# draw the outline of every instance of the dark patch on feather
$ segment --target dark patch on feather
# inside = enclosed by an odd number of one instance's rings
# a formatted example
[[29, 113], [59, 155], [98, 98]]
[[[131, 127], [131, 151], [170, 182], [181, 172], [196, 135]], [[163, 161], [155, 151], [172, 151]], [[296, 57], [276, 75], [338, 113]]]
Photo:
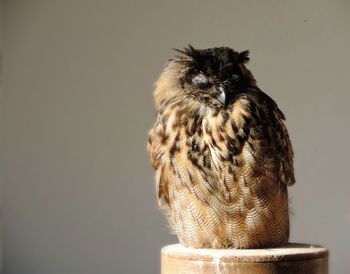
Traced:
[[180, 137], [180, 132], [177, 132], [176, 136], [172, 145], [169, 151], [170, 157], [173, 157], [176, 151], [179, 150], [178, 144]]

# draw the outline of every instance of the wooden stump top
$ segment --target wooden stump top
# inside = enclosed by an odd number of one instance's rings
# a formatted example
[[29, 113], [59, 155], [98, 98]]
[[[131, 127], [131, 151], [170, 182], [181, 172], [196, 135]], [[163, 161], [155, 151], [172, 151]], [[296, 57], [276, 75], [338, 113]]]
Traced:
[[263, 249], [199, 249], [187, 248], [179, 244], [170, 245], [162, 248], [162, 274], [179, 273], [203, 273], [207, 274], [212, 273], [267, 273], [305, 273], [309, 274], [316, 273], [321, 274], [328, 273], [328, 250], [324, 247], [312, 245], [291, 243], [283, 247]]

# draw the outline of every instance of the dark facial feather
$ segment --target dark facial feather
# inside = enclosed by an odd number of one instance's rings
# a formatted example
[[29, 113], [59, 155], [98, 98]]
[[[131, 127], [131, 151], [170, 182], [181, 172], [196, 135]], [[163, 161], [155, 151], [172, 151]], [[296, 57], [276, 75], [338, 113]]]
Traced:
[[250, 72], [245, 65], [249, 60], [249, 51], [238, 52], [228, 47], [221, 47], [205, 49], [196, 49], [190, 45], [183, 50], [175, 50], [182, 54], [177, 56], [174, 61], [184, 64], [187, 68], [187, 72], [181, 80], [186, 93], [191, 94], [199, 100], [203, 101], [212, 106], [226, 106], [232, 103], [232, 98], [249, 87], [255, 86], [255, 80]]

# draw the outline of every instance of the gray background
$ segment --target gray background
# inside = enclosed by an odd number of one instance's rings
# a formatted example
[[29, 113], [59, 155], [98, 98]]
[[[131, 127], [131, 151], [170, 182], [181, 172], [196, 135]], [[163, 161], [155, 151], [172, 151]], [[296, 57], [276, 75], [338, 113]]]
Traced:
[[5, 37], [3, 67], [1, 174], [3, 179], [3, 193], [2, 206], [3, 222], [4, 274], [68, 274], [157, 273], [159, 269], [159, 251], [161, 246], [177, 241], [169, 233], [166, 220], [157, 209], [154, 191], [153, 174], [146, 151], [146, 135], [153, 122], [152, 86], [168, 58], [172, 56], [171, 48], [181, 48], [189, 43], [200, 48], [225, 45], [241, 50], [250, 49], [252, 59], [249, 66], [258, 80], [258, 84], [274, 98], [285, 113], [295, 153], [297, 184], [291, 188], [291, 241], [326, 245], [331, 251], [330, 264], [332, 273], [350, 273], [349, 252], [350, 211], [349, 200], [349, 123], [350, 5], [349, 1], [157, 1], [93, 1], [87, 0], [57, 1], [13, 0], [4, 2], [4, 33]]

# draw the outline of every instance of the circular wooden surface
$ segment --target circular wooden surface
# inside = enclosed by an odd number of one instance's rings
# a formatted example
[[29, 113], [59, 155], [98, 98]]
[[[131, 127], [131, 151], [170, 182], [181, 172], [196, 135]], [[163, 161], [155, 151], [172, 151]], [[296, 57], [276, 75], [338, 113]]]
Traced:
[[162, 254], [168, 256], [180, 258], [184, 258], [192, 260], [211, 261], [216, 258], [220, 258], [221, 261], [252, 262], [263, 262], [284, 261], [303, 260], [320, 258], [328, 256], [328, 250], [325, 248], [320, 246], [296, 243], [289, 243], [287, 246], [275, 248], [263, 249], [199, 249], [187, 248], [179, 244], [169, 245], [162, 248]]
[[277, 248], [257, 249], [199, 249], [187, 248], [179, 244], [176, 244], [163, 247], [161, 253], [161, 274], [191, 274], [195, 273], [210, 274], [222, 274], [237, 273], [244, 274], [248, 273], [271, 274], [328, 274], [328, 250], [324, 247], [312, 245], [291, 243], [285, 246]]

